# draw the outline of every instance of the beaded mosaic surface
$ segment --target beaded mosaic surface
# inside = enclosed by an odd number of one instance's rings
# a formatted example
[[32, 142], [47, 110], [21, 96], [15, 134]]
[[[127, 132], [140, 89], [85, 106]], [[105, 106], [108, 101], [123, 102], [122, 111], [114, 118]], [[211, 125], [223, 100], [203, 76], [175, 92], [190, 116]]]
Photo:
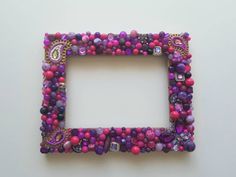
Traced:
[[[190, 38], [188, 33], [175, 34], [171, 34], [163, 32], [157, 33], [140, 34], [133, 29], [130, 33], [122, 32], [118, 34], [104, 34], [97, 32], [93, 34], [89, 32], [85, 33], [73, 33], [63, 34], [59, 33], [53, 34], [45, 34], [44, 44], [45, 52], [45, 59], [42, 66], [44, 79], [42, 91], [43, 95], [42, 107], [40, 108], [42, 124], [41, 129], [42, 141], [40, 151], [43, 153], [67, 153], [71, 152], [80, 153], [94, 152], [99, 155], [105, 154], [108, 152], [129, 152], [136, 154], [161, 151], [165, 152], [174, 151], [186, 151], [190, 152], [195, 149], [195, 145], [193, 141], [194, 129], [193, 123], [195, 118], [192, 115], [192, 98], [194, 81], [191, 77], [191, 55], [189, 52], [188, 42]], [[169, 97], [169, 105], [170, 115], [169, 113], [170, 126], [166, 128], [140, 127], [80, 128], [65, 128], [66, 88], [66, 60], [73, 56], [81, 57], [87, 55], [110, 55], [117, 56], [144, 55], [142, 56], [153, 55], [158, 61], [158, 56], [165, 55], [168, 61]]]

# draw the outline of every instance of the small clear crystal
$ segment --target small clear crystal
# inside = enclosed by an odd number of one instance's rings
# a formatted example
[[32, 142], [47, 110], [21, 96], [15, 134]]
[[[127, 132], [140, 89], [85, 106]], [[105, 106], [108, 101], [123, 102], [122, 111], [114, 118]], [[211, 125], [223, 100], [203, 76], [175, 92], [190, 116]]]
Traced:
[[153, 55], [156, 56], [160, 56], [162, 53], [161, 47], [159, 46], [155, 46], [153, 50]]

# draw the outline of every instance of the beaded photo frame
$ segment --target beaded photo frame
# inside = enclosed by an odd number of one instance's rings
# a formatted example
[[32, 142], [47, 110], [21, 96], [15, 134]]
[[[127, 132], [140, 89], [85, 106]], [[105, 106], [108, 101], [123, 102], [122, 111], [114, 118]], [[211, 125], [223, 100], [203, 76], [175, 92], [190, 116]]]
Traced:
[[[43, 96], [42, 106], [40, 110], [41, 114], [42, 126], [40, 127], [42, 138], [41, 148], [40, 149], [41, 153], [52, 153], [56, 152], [61, 153], [65, 152], [86, 153], [92, 151], [99, 155], [109, 152], [130, 152], [136, 154], [154, 151], [161, 151], [165, 152], [174, 151], [186, 151], [190, 152], [195, 149], [195, 145], [193, 141], [194, 129], [193, 123], [195, 118], [192, 115], [192, 99], [194, 82], [191, 73], [191, 62], [188, 43], [191, 38], [188, 33], [175, 34], [171, 34], [163, 32], [157, 33], [140, 34], [133, 29], [129, 34], [123, 31], [118, 34], [102, 34], [98, 32], [93, 34], [89, 32], [85, 33], [73, 33], [63, 34], [59, 33], [53, 34], [45, 34], [44, 42], [45, 56], [42, 67], [43, 71], [43, 86], [42, 90]], [[168, 73], [169, 85], [168, 89], [169, 97], [169, 108], [170, 112], [169, 116], [170, 124], [168, 128], [137, 127], [85, 128], [65, 128], [66, 88], [66, 67], [67, 61], [72, 56], [76, 56], [81, 57], [87, 55], [110, 55], [117, 56], [144, 55], [142, 56], [152, 55], [157, 58], [162, 54], [166, 56], [166, 60], [168, 60]]]

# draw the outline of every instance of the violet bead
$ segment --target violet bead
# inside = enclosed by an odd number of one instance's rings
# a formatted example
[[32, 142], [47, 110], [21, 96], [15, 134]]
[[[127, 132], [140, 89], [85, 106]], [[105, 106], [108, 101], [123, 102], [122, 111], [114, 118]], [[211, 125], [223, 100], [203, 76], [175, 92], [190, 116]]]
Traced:
[[192, 115], [188, 115], [190, 116], [187, 116], [186, 121], [188, 124], [192, 124], [194, 121], [194, 117]]
[[185, 150], [188, 150], [186, 151], [191, 152], [195, 150], [195, 143], [194, 143], [191, 141], [187, 141], [184, 145]]
[[182, 63], [178, 64], [176, 67], [176, 71], [179, 73], [184, 73], [185, 69], [185, 65]]

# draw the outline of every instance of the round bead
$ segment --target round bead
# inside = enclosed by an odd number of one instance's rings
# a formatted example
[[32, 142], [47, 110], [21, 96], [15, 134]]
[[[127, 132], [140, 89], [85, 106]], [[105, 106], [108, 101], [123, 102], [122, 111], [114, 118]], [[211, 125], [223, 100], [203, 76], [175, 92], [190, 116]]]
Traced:
[[190, 78], [189, 78], [185, 80], [185, 84], [186, 86], [190, 86], [194, 85], [194, 80]]
[[188, 124], [192, 124], [194, 121], [194, 117], [192, 115], [188, 115], [190, 116], [187, 116], [186, 121]]
[[131, 149], [131, 151], [134, 155], [138, 155], [140, 152], [140, 148], [137, 146], [133, 146]]
[[52, 79], [54, 76], [53, 72], [51, 71], [46, 71], [44, 74], [45, 78], [48, 80]]
[[171, 119], [174, 121], [178, 120], [180, 116], [179, 112], [175, 111], [172, 111], [170, 114]]
[[137, 37], [138, 33], [136, 30], [132, 30], [130, 33], [130, 37], [134, 38]]
[[66, 141], [63, 145], [64, 149], [67, 150], [71, 148], [71, 142], [70, 141]]
[[79, 139], [78, 136], [72, 136], [70, 140], [71, 144], [73, 145], [77, 145], [79, 143]]
[[184, 145], [185, 150], [189, 152], [191, 152], [195, 150], [195, 144], [191, 141], [187, 141]]

